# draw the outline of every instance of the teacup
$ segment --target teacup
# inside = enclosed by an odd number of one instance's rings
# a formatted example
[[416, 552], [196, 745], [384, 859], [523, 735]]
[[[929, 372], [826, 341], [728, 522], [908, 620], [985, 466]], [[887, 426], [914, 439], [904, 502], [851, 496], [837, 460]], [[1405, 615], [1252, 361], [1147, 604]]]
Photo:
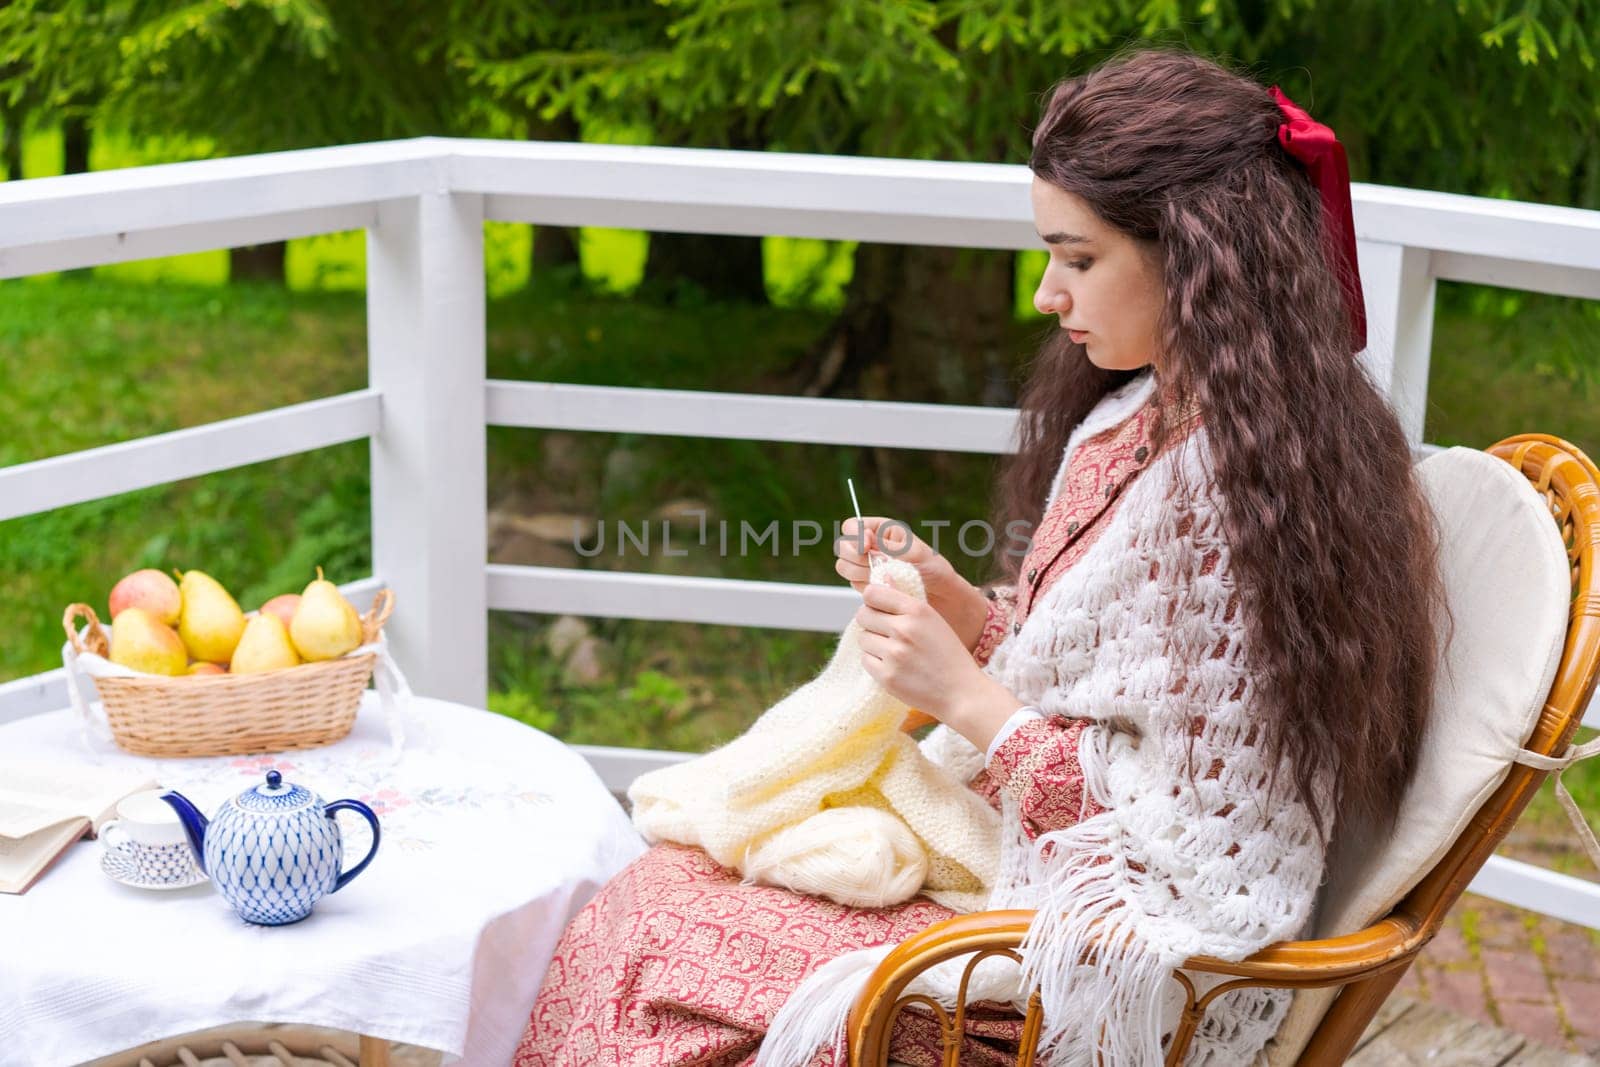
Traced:
[[159, 799], [164, 790], [154, 789], [131, 794], [116, 804], [116, 818], [105, 823], [100, 830], [100, 838], [104, 847], [126, 860], [133, 876], [140, 882], [155, 886], [189, 884], [203, 877], [176, 812], [167, 804]]

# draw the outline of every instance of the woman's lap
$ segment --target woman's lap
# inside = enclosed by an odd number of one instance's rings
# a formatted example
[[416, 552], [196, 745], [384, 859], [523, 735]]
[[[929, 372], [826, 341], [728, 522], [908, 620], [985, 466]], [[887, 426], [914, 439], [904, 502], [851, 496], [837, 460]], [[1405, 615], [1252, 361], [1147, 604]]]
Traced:
[[[806, 975], [828, 960], [855, 949], [899, 941], [954, 913], [922, 897], [884, 909], [858, 909], [772, 887], [747, 884], [698, 849], [663, 844], [652, 849], [611, 880], [572, 921], [557, 947], [515, 1060], [517, 1067], [555, 1067], [561, 1065], [735, 1063], [751, 1057], [780, 1006]], [[937, 1063], [938, 1035], [932, 1020], [905, 1014], [897, 1027], [894, 1055], [909, 1062]], [[1014, 1038], [1016, 1026], [1009, 1021], [971, 1027], [968, 1032]], [[973, 1062], [1008, 1062], [1008, 1056], [968, 1041]]]

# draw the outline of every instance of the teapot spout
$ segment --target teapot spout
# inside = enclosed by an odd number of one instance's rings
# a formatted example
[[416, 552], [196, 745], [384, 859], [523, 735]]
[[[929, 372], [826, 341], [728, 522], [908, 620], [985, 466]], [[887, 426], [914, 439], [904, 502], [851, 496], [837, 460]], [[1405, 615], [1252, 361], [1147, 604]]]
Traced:
[[178, 815], [190, 844], [197, 864], [203, 872], [209, 874], [205, 869], [204, 848], [204, 839], [208, 823], [207, 819], [186, 797], [175, 791], [168, 791], [159, 798], [168, 803]]

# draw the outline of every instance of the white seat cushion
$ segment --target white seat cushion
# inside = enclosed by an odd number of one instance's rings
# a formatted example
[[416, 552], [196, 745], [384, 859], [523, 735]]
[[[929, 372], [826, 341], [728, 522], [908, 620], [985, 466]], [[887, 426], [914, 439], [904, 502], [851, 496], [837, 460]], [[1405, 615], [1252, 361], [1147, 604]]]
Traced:
[[[1391, 831], [1379, 834], [1365, 828], [1341, 826], [1317, 909], [1316, 938], [1352, 934], [1385, 916], [1444, 855], [1478, 809], [1507, 775], [1514, 754], [1525, 745], [1545, 704], [1564, 644], [1570, 607], [1571, 573], [1561, 538], [1546, 504], [1521, 473], [1504, 461], [1480, 451], [1455, 447], [1427, 458], [1416, 470], [1439, 521], [1442, 570], [1455, 631], [1443, 654], [1419, 764]], [[1269, 1064], [1293, 1064], [1336, 995], [1337, 988], [1298, 991], [1282, 1028], [1268, 1050]]]

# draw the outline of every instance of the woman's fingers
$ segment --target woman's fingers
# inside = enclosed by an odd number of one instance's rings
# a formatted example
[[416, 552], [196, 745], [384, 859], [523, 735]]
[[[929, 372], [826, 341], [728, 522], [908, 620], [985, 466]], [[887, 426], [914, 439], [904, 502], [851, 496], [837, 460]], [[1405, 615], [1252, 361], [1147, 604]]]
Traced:
[[885, 520], [880, 517], [870, 517], [860, 523], [852, 517], [841, 523], [841, 535], [835, 542], [836, 561], [835, 570], [858, 592], [862, 591], [870, 581], [871, 571], [867, 555], [876, 548], [873, 532]]
[[863, 518], [859, 523], [854, 517], [844, 520], [840, 526], [840, 536], [836, 543], [836, 551], [843, 557], [847, 551], [851, 556], [864, 560], [867, 552], [877, 547], [876, 534], [878, 527], [890, 520], [877, 516]]
[[894, 522], [881, 525], [873, 531], [877, 543], [881, 545], [884, 552], [895, 558], [905, 557], [915, 542], [904, 523]]
[[878, 551], [891, 557], [914, 563], [921, 563], [925, 557], [937, 555], [912, 534], [906, 521], [871, 515], [858, 522], [853, 516], [840, 523], [840, 535], [835, 544], [836, 555], [854, 562], [864, 563], [869, 552]]
[[835, 571], [848, 582], [857, 592], [861, 592], [870, 582], [870, 568], [863, 564], [855, 564], [841, 558], [836, 561]]

